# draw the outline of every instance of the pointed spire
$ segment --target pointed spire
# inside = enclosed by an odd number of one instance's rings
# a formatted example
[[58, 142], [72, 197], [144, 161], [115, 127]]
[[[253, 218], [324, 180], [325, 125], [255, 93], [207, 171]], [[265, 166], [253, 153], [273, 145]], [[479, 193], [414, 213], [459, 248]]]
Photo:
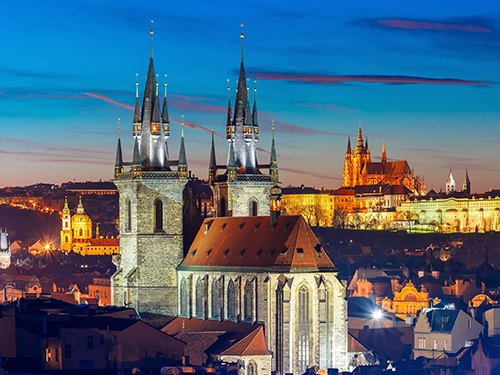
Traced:
[[383, 138], [382, 152], [381, 159], [382, 163], [386, 163], [387, 161], [386, 153], [385, 142], [385, 138]]
[[365, 148], [365, 150], [369, 153], [368, 138], [369, 137], [366, 137]]
[[120, 136], [120, 119], [118, 119], [118, 140], [116, 153], [115, 170], [115, 175], [116, 175], [123, 172], [123, 163], [122, 152]]
[[275, 184], [277, 184], [279, 179], [278, 172], [277, 159], [275, 143], [274, 132], [275, 127], [274, 124], [274, 120], [272, 120], [272, 143], [271, 147], [270, 166], [270, 174], [272, 175], [272, 179]]
[[214, 140], [214, 136], [213, 123], [212, 121], [211, 138], [211, 146], [209, 162], [209, 181], [213, 181], [217, 173], [217, 167], [215, 149]]
[[361, 153], [363, 150], [363, 139], [361, 125], [361, 121], [359, 121], [358, 138], [357, 140], [356, 153]]
[[[229, 128], [232, 124], [232, 110], [230, 96], [230, 86], [229, 79], [227, 79], [228, 85], [227, 90], [228, 88], [228, 105], [227, 118], [227, 122], [226, 124]], [[229, 138], [230, 140], [230, 137]]]
[[187, 171], [187, 161], [185, 149], [184, 138], [184, 115], [182, 115], [182, 120], [181, 124], [182, 128], [181, 135], [181, 141], [179, 154], [178, 167], [178, 171], [185, 172]]
[[234, 175], [236, 172], [237, 165], [235, 159], [233, 141], [234, 143], [234, 137], [235, 136], [231, 135], [230, 147], [229, 154], [228, 171], [230, 175], [232, 170], [233, 172], [234, 170]]
[[63, 214], [68, 215], [70, 214], [69, 206], [68, 205], [67, 196], [65, 196], [65, 202], [63, 210]]
[[140, 171], [142, 166], [138, 142], [138, 140], [139, 139], [135, 138], [133, 154], [132, 169], [134, 171]]
[[347, 154], [351, 154], [351, 145], [350, 136], [348, 136], [347, 150], [346, 152]]
[[164, 93], [164, 98], [162, 114], [162, 120], [163, 124], [169, 124], [169, 119], [167, 101], [167, 81], [166, 83], [167, 74], [165, 74]]
[[469, 178], [467, 168], [466, 170], [463, 185], [463, 187], [462, 191], [467, 194], [470, 194], [471, 190], [471, 183]]
[[[257, 89], [255, 86], [254, 91], [254, 102], [252, 114], [252, 120], [254, 128], [257, 128], [257, 130], [259, 125], [258, 122], [258, 117], [256, 99], [256, 95]], [[257, 136], [256, 138], [258, 139], [258, 129], [256, 134]], [[256, 84], [256, 81], [253, 82]]]
[[[136, 98], [135, 103], [134, 116], [133, 123], [136, 124], [141, 123], [141, 111], [139, 103], [138, 88], [138, 74], [136, 74]], [[134, 128], [134, 132], [136, 132], [139, 130]]]

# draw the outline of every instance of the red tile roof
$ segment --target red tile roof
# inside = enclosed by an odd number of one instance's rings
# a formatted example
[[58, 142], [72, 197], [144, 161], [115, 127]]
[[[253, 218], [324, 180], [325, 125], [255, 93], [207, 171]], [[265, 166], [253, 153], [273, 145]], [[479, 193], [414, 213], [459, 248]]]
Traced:
[[231, 321], [206, 320], [193, 318], [177, 317], [160, 330], [186, 343], [185, 355], [189, 356], [191, 365], [201, 365], [208, 362], [211, 355], [269, 355], [265, 342], [262, 324], [255, 324], [243, 322], [235, 323]]
[[238, 356], [247, 355], [269, 355], [266, 345], [264, 335], [264, 330], [263, 326], [261, 326], [238, 342], [222, 352], [221, 355], [240, 355]]
[[193, 265], [196, 269], [217, 267], [260, 268], [273, 269], [277, 272], [282, 272], [281, 270], [309, 271], [316, 270], [335, 270], [335, 267], [322, 247], [311, 229], [302, 216], [281, 216], [271, 225], [268, 217], [230, 217], [206, 219], [197, 234], [184, 260], [178, 268], [180, 270], [189, 270]]
[[395, 176], [404, 174], [411, 173], [411, 170], [406, 160], [401, 161], [395, 161], [383, 163], [381, 162], [368, 162], [364, 165], [363, 170], [363, 174], [382, 174], [391, 175]]
[[91, 245], [92, 246], [112, 247], [118, 247], [119, 245], [119, 239], [117, 238], [108, 239], [104, 238], [99, 238], [101, 239], [90, 239]]

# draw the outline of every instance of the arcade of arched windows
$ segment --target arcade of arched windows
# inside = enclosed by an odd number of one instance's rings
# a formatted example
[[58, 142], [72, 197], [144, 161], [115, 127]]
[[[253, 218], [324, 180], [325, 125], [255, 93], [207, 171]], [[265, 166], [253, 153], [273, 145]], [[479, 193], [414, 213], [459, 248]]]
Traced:
[[233, 278], [219, 275], [211, 277], [207, 275], [199, 276], [191, 275], [187, 277], [181, 277], [179, 284], [179, 316], [207, 319], [230, 320], [238, 321], [242, 320], [252, 322], [257, 320], [257, 308], [256, 304], [257, 298], [257, 281], [255, 277], [247, 279], [240, 277]]

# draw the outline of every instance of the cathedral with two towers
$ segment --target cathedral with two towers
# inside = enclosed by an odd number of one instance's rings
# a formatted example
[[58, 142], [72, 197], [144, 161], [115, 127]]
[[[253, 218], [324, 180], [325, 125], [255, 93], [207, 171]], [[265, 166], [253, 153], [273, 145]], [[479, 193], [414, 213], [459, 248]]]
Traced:
[[183, 319], [182, 333], [187, 322], [244, 322], [263, 327], [264, 354], [239, 358], [244, 374], [268, 374], [272, 372], [302, 374], [310, 367], [347, 369], [347, 305], [344, 285], [337, 276], [338, 272], [309, 226], [301, 216], [280, 216], [280, 195], [276, 150], [273, 129], [269, 163], [259, 164], [256, 145], [260, 137], [256, 98], [250, 103], [243, 58], [243, 34], [241, 34], [241, 60], [237, 92], [233, 108], [229, 98], [226, 127], [228, 157], [225, 163], [217, 163], [213, 132], [209, 160], [208, 177], [213, 193], [214, 217], [194, 221], [189, 208], [191, 174], [188, 170], [184, 133], [179, 141], [178, 159], [171, 159], [168, 150], [172, 150], [166, 93], [161, 104], [151, 49], [148, 73], [141, 107], [137, 88], [133, 125], [134, 149], [131, 163], [123, 161], [121, 142], [118, 138], [114, 178], [120, 197], [120, 254], [112, 257], [117, 269], [111, 279], [112, 304], [133, 307], [140, 315], [161, 314]]

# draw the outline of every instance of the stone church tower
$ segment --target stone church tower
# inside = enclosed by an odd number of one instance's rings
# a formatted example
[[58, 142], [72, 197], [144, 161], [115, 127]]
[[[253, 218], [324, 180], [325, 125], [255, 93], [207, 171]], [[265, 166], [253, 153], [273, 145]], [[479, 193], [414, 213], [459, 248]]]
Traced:
[[[153, 52], [152, 48], [142, 107], [140, 109], [137, 85], [133, 129], [134, 142], [133, 161], [129, 163], [123, 163], [120, 138], [118, 141], [114, 182], [120, 193], [120, 254], [112, 257], [117, 269], [111, 279], [112, 305], [123, 305], [134, 308], [139, 314], [152, 313], [176, 316], [177, 312], [177, 284], [176, 267], [183, 261], [183, 190], [189, 179], [183, 134], [180, 143], [179, 160], [170, 160], [167, 150], [167, 141], [169, 137], [169, 122], [166, 96], [161, 110], [153, 59]], [[131, 167], [126, 172], [124, 167]], [[153, 35], [151, 29], [151, 46]]]
[[10, 267], [11, 261], [11, 254], [10, 245], [8, 242], [8, 235], [7, 230], [0, 229], [0, 269], [6, 269]]
[[[274, 143], [274, 126], [270, 162], [269, 164], [259, 164], [257, 157], [257, 143], [259, 139], [259, 128], [255, 88], [253, 110], [250, 109], [250, 102], [243, 58], [243, 32], [241, 38], [241, 60], [238, 84], [234, 111], [232, 110], [228, 86], [228, 107], [226, 131], [226, 138], [229, 143], [228, 165], [218, 165], [216, 161], [213, 134], [209, 166], [209, 179], [213, 192], [214, 216], [219, 217], [232, 216], [236, 217], [253, 216], [268, 216], [270, 212], [270, 190], [273, 186], [278, 184], [278, 171], [276, 153]], [[262, 173], [261, 169], [269, 169], [269, 174]], [[219, 174], [218, 170], [225, 170], [224, 174]]]

